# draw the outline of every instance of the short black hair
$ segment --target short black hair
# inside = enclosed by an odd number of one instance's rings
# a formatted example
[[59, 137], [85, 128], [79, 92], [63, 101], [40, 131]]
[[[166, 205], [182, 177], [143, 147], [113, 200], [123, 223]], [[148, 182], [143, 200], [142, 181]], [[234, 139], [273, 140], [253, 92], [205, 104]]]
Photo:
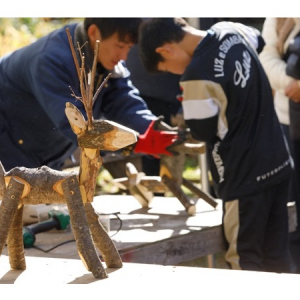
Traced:
[[101, 34], [103, 40], [110, 37], [112, 35], [117, 32], [121, 41], [129, 42], [137, 44], [138, 40], [138, 31], [139, 27], [142, 22], [142, 18], [118, 18], [84, 18], [84, 27], [87, 32], [90, 25], [95, 24], [98, 28], [100, 30]]
[[175, 42], [179, 42], [184, 38], [185, 32], [182, 28], [188, 26], [187, 22], [182, 18], [154, 18], [143, 23], [140, 28], [139, 39], [139, 54], [142, 62], [146, 70], [152, 73], [156, 73], [159, 72], [158, 67], [158, 63], [164, 61], [162, 56], [158, 53], [156, 53], [156, 48], [162, 46], [166, 43]]

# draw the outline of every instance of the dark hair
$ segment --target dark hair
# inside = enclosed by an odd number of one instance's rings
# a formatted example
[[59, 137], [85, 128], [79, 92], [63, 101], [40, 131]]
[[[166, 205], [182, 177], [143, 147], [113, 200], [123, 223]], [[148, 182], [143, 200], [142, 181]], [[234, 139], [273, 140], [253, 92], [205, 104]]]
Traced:
[[141, 26], [139, 36], [139, 54], [142, 62], [146, 70], [152, 73], [156, 73], [159, 72], [157, 68], [158, 63], [164, 61], [163, 57], [158, 53], [156, 53], [156, 48], [162, 46], [166, 43], [175, 42], [180, 42], [183, 38], [185, 34], [183, 27], [188, 26], [187, 22], [181, 18], [155, 18], [144, 22]]
[[95, 24], [98, 28], [100, 30], [101, 34], [103, 40], [110, 37], [112, 35], [117, 32], [121, 41], [130, 42], [136, 44], [138, 41], [138, 28], [142, 22], [142, 18], [85, 18], [84, 23], [84, 27], [87, 32], [90, 25]]

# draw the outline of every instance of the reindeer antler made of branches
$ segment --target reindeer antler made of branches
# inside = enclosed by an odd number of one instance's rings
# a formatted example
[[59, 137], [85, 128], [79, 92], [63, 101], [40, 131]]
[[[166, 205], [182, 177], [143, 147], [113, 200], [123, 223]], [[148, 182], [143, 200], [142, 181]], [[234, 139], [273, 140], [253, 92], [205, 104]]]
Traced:
[[81, 52], [81, 48], [79, 44], [77, 45], [81, 60], [81, 67], [80, 67], [73, 44], [71, 34], [68, 27], [66, 30], [72, 54], [75, 64], [77, 72], [78, 77], [80, 82], [81, 97], [76, 96], [74, 92], [70, 86], [70, 88], [72, 91], [72, 96], [79, 100], [83, 103], [87, 116], [88, 122], [88, 128], [91, 129], [93, 128], [93, 116], [92, 111], [93, 105], [96, 99], [103, 87], [107, 82], [112, 73], [109, 73], [97, 90], [94, 95], [94, 84], [97, 64], [97, 60], [100, 42], [101, 41], [97, 40], [95, 46], [93, 63], [92, 70], [86, 75], [85, 68], [85, 55]]

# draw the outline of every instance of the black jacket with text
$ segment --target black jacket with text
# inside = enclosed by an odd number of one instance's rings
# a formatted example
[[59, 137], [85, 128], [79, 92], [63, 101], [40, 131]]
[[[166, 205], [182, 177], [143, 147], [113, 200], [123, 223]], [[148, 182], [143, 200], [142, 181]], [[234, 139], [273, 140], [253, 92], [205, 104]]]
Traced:
[[283, 134], [274, 109], [272, 93], [267, 77], [256, 54], [264, 47], [264, 42], [257, 30], [238, 23], [226, 22], [219, 22], [207, 31], [207, 35], [199, 44], [194, 53], [192, 60], [181, 79], [181, 85], [183, 89], [183, 104], [184, 117], [194, 137], [207, 143], [212, 176], [217, 188], [216, 192], [218, 197], [226, 201], [233, 200], [243, 196], [258, 192], [287, 178], [290, 174], [292, 162]]

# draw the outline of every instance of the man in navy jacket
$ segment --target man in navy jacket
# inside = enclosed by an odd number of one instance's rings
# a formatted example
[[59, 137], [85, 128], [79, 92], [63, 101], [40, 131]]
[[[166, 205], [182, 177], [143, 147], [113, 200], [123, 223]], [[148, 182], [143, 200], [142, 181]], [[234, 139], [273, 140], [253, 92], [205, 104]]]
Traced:
[[164, 147], [172, 143], [174, 136], [166, 135], [160, 132], [153, 135], [153, 121], [157, 119], [150, 111], [136, 88], [132, 85], [129, 72], [124, 62], [130, 49], [137, 41], [138, 29], [142, 19], [108, 18], [86, 18], [83, 23], [74, 23], [57, 30], [29, 45], [5, 56], [0, 59], [0, 160], [6, 170], [19, 166], [33, 168], [45, 165], [55, 169], [61, 169], [66, 158], [70, 157], [77, 147], [77, 139], [70, 126], [65, 114], [65, 102], [71, 102], [78, 107], [86, 117], [83, 104], [72, 96], [71, 87], [76, 96], [80, 96], [80, 86], [66, 30], [68, 26], [75, 48], [82, 47], [81, 51], [85, 57], [85, 65], [87, 73], [92, 67], [96, 40], [100, 40], [97, 70], [95, 81], [95, 91], [110, 72], [112, 75], [98, 96], [95, 102], [93, 112], [95, 119], [103, 118], [114, 121], [135, 130], [141, 134], [147, 132], [152, 134], [140, 137], [135, 147], [135, 152], [139, 152], [156, 155], [162, 153], [169, 154]]

